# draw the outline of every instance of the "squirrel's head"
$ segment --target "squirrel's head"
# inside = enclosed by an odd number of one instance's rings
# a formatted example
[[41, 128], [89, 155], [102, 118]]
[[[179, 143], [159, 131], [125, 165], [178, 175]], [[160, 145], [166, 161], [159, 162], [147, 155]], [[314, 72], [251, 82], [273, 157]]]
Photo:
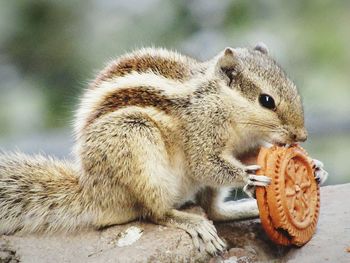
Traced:
[[215, 58], [215, 73], [224, 83], [226, 92], [232, 99], [240, 103], [234, 103], [238, 116], [237, 121], [237, 125], [249, 126], [256, 131], [261, 140], [276, 144], [290, 144], [306, 140], [307, 136], [307, 132], [304, 126], [304, 116], [301, 98], [296, 87], [292, 81], [288, 79], [285, 73], [277, 63], [269, 56], [267, 47], [263, 44], [259, 44], [253, 49], [237, 49], [227, 48]]

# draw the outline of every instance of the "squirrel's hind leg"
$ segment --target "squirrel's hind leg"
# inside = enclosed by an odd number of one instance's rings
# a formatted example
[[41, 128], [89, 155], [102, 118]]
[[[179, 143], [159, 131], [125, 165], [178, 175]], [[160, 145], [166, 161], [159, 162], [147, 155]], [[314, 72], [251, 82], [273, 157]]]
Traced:
[[155, 223], [172, 227], [176, 227], [184, 230], [191, 236], [196, 248], [200, 250], [206, 251], [210, 254], [215, 255], [222, 252], [226, 247], [225, 243], [220, 239], [213, 224], [203, 216], [181, 211], [174, 209], [176, 203], [181, 198], [181, 194], [185, 186], [178, 181], [178, 175], [175, 174], [171, 166], [168, 146], [164, 141], [165, 137], [170, 135], [163, 132], [165, 129], [161, 130], [161, 125], [153, 123], [147, 118], [141, 121], [148, 124], [138, 129], [140, 134], [134, 132], [133, 136], [137, 137], [134, 147], [138, 148], [136, 156], [139, 160], [140, 173], [138, 176], [139, 191], [133, 195], [137, 198], [137, 203], [141, 204], [143, 215]]
[[[91, 127], [91, 136], [86, 138], [85, 148], [85, 155], [94, 156], [94, 162], [89, 171], [89, 181], [93, 183], [95, 175], [100, 175], [102, 171], [108, 171], [102, 178], [110, 178], [109, 185], [123, 185], [132, 200], [127, 202], [133, 203], [138, 212], [139, 217], [147, 218], [154, 223], [182, 229], [191, 235], [195, 245], [199, 249], [205, 250], [211, 254], [217, 254], [225, 249], [225, 243], [218, 237], [214, 225], [203, 216], [180, 211], [174, 209], [182, 198], [184, 187], [189, 187], [179, 180], [179, 175], [172, 169], [171, 160], [172, 149], [167, 148], [173, 146], [171, 134], [167, 133], [167, 127], [142, 110], [126, 110], [122, 112], [115, 112], [101, 118], [98, 123], [99, 127]], [[113, 189], [106, 191], [106, 184], [100, 184], [104, 187], [101, 191], [100, 198], [107, 192], [110, 199], [118, 197], [118, 193], [113, 193]], [[125, 201], [119, 200], [114, 200], [115, 206], [123, 206]], [[96, 128], [103, 129], [103, 139], [100, 132], [93, 135]], [[106, 148], [103, 141], [107, 141], [111, 147]], [[100, 186], [99, 181], [94, 187]], [[86, 162], [84, 167], [90, 167]]]

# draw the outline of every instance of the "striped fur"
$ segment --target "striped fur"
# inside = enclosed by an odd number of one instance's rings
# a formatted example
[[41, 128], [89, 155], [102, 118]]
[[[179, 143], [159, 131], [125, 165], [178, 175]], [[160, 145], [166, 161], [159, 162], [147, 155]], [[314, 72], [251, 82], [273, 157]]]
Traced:
[[184, 81], [189, 79], [193, 73], [191, 70], [196, 63], [198, 62], [193, 59], [179, 54], [177, 52], [173, 52], [163, 49], [145, 48], [126, 55], [125, 55], [109, 64], [98, 76], [92, 84], [91, 88], [99, 87], [102, 82], [110, 80], [117, 77], [123, 77], [133, 72], [142, 73], [150, 72], [154, 74], [162, 76], [168, 79], [173, 79], [179, 81]]

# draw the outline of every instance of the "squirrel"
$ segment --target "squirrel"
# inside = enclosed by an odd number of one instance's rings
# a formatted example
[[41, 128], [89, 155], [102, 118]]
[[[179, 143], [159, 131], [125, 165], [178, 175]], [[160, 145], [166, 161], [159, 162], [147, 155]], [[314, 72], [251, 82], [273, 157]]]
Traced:
[[[271, 178], [255, 175], [258, 165], [244, 165], [239, 158], [247, 153], [256, 151], [265, 143], [284, 145], [305, 141], [307, 137], [301, 98], [296, 87], [277, 63], [269, 55], [267, 47], [262, 43], [252, 48], [226, 48], [209, 61], [201, 62], [173, 51], [156, 48], [145, 48], [122, 56], [110, 63], [85, 90], [75, 117], [75, 159], [71, 161], [61, 161], [40, 155], [28, 156], [22, 153], [0, 153], [0, 234], [67, 231], [72, 231], [88, 227], [100, 228], [144, 218], [158, 224], [183, 229], [192, 237], [195, 247], [214, 255], [226, 249], [226, 244], [218, 235], [212, 221], [224, 221], [258, 216], [256, 199], [223, 202], [231, 188], [242, 188], [252, 197], [256, 186], [267, 186]], [[179, 210], [186, 203], [191, 200], [200, 205], [210, 218]], [[315, 161], [317, 167], [315, 176], [321, 184], [328, 176], [321, 162]]]

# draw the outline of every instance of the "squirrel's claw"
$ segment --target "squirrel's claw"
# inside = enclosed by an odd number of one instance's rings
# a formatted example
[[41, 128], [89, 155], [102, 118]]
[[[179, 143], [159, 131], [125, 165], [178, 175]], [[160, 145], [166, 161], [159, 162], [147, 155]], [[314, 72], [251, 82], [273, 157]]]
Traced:
[[200, 220], [198, 223], [191, 226], [186, 230], [191, 236], [193, 240], [194, 246], [201, 252], [205, 251], [212, 256], [216, 256], [224, 252], [227, 248], [227, 244], [218, 236], [217, 231], [215, 227], [211, 221], [205, 220]]
[[328, 173], [327, 171], [323, 169], [324, 165], [322, 162], [316, 159], [313, 159], [314, 167], [315, 171], [314, 175], [316, 180], [320, 185], [324, 183], [328, 177]]
[[263, 175], [257, 175], [249, 174], [247, 184], [255, 186], [268, 186], [271, 182], [271, 178]]
[[261, 166], [257, 165], [250, 165], [245, 167], [245, 171], [249, 174], [255, 174], [257, 170], [261, 169]]
[[255, 198], [255, 194], [256, 186], [268, 186], [271, 182], [271, 178], [263, 175], [255, 175], [256, 171], [262, 168], [258, 165], [249, 165], [251, 166], [247, 166], [246, 169], [245, 169], [248, 175], [246, 180], [246, 184], [243, 188], [243, 190], [249, 197], [254, 198]]
[[324, 166], [323, 162], [320, 161], [316, 159], [313, 159], [314, 166], [316, 169], [319, 168], [323, 168]]

